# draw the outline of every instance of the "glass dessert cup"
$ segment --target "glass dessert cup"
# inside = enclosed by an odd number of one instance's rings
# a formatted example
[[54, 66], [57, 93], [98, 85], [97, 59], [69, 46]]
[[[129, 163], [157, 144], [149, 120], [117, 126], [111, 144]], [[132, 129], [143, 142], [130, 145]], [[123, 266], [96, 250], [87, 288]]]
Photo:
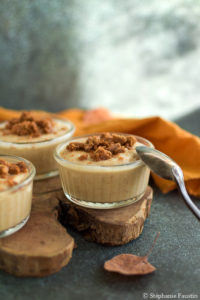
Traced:
[[14, 233], [20, 229], [25, 225], [29, 218], [31, 209], [32, 199], [32, 191], [33, 181], [35, 174], [35, 168], [32, 163], [22, 158], [14, 156], [6, 155], [0, 155], [0, 159], [2, 159], [12, 163], [24, 162], [28, 168], [28, 172], [24, 179], [18, 183], [13, 186], [7, 188], [0, 191], [0, 238], [5, 237]]
[[[61, 152], [66, 148], [67, 144], [79, 141], [80, 139], [89, 137], [93, 135], [89, 135], [70, 139], [67, 143], [63, 143], [57, 147], [54, 153], [55, 160], [57, 161], [62, 185], [65, 196], [72, 202], [78, 205], [89, 208], [98, 209], [109, 209], [121, 207], [129, 205], [139, 200], [145, 193], [149, 180], [150, 170], [139, 158], [131, 162], [112, 165], [112, 164], [103, 165], [87, 164], [83, 164], [65, 159], [61, 156]], [[141, 137], [135, 136], [131, 135], [136, 138], [138, 142], [147, 146], [154, 148], [151, 142]]]
[[[36, 169], [36, 174], [35, 179], [38, 180], [58, 175], [58, 171], [56, 163], [53, 156], [53, 153], [56, 147], [61, 143], [71, 138], [75, 130], [75, 127], [70, 121], [56, 118], [52, 119], [63, 123], [63, 126], [67, 126], [67, 130], [64, 134], [51, 138], [38, 141], [16, 142], [3, 141], [0, 137], [0, 154], [13, 155], [17, 156], [22, 157], [32, 162]], [[6, 122], [0, 124], [0, 128], [4, 127]]]

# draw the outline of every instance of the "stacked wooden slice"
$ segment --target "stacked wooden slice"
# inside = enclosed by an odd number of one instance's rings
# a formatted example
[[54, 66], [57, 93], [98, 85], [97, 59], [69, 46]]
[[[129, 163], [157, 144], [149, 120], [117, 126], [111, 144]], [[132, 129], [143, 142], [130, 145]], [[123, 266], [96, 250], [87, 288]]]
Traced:
[[59, 177], [34, 182], [34, 191], [32, 212], [29, 220], [23, 228], [13, 235], [0, 239], [0, 269], [16, 276], [23, 276], [40, 277], [49, 275], [58, 271], [70, 261], [74, 247], [74, 239], [66, 232], [66, 227], [70, 225], [82, 233], [87, 240], [109, 245], [122, 245], [138, 237], [141, 233], [143, 229], [144, 223], [149, 214], [153, 194], [152, 189], [148, 187], [144, 196], [137, 202], [126, 207], [109, 210], [97, 210], [84, 208], [73, 204], [66, 199], [63, 193], [60, 182]]

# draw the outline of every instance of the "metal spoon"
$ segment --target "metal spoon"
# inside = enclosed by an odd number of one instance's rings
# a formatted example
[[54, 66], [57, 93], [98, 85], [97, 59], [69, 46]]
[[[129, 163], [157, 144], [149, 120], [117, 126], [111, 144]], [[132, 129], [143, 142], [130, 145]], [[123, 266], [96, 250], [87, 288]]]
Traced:
[[180, 167], [169, 157], [163, 153], [155, 149], [144, 146], [138, 146], [137, 145], [136, 150], [139, 156], [150, 169], [162, 178], [171, 180], [175, 181], [184, 200], [186, 204], [191, 210], [196, 217], [200, 220], [200, 210], [194, 203], [189, 196], [186, 190], [183, 173]]

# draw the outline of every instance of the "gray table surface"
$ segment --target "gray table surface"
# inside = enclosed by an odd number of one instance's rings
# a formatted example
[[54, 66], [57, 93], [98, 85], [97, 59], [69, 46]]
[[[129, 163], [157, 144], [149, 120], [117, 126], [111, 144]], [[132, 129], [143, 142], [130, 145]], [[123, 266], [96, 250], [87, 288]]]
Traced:
[[[56, 274], [48, 277], [39, 279], [29, 278], [17, 278], [0, 271], [0, 300], [46, 299], [50, 300], [71, 299], [127, 299], [143, 299], [147, 298], [152, 299], [173, 295], [178, 297], [178, 293], [185, 295], [193, 294], [193, 297], [200, 297], [200, 236], [199, 223], [189, 211], [176, 191], [171, 192], [164, 196], [152, 183], [154, 190], [154, 198], [149, 219], [145, 222], [145, 226], [142, 234], [137, 240], [133, 241], [126, 245], [117, 247], [107, 247], [85, 241], [81, 235], [70, 228], [69, 231], [75, 239], [78, 248], [74, 250], [72, 259], [69, 264]], [[103, 266], [104, 261], [120, 253], [132, 253], [138, 255], [145, 255], [158, 231], [161, 233], [155, 248], [150, 258], [150, 262], [157, 267], [157, 271], [152, 274], [144, 276], [126, 277], [104, 271]], [[200, 110], [191, 114], [176, 121], [184, 128], [195, 134], [199, 134], [200, 126], [199, 122]], [[197, 199], [198, 206], [200, 204]]]

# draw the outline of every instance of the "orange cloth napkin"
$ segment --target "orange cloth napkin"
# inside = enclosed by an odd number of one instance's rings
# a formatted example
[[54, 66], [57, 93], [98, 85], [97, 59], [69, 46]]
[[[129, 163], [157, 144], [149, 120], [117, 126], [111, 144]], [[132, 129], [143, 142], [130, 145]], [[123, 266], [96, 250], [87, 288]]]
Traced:
[[[154, 144], [155, 148], [163, 152], [168, 155], [178, 163], [183, 170], [187, 189], [190, 194], [196, 196], [200, 196], [200, 138], [191, 134], [177, 126], [175, 123], [167, 121], [159, 117], [152, 117], [140, 119], [128, 119], [114, 118], [110, 120], [104, 121], [94, 124], [89, 124], [84, 121], [85, 111], [78, 109], [70, 109], [56, 114], [59, 116], [71, 120], [76, 126], [76, 130], [75, 134], [76, 136], [90, 133], [112, 131], [113, 132], [120, 132], [129, 133], [141, 136], [149, 140]], [[164, 194], [176, 188], [174, 182], [162, 179], [156, 175], [152, 174], [155, 182]], [[19, 112], [0, 108], [0, 120], [6, 120], [19, 115]]]

